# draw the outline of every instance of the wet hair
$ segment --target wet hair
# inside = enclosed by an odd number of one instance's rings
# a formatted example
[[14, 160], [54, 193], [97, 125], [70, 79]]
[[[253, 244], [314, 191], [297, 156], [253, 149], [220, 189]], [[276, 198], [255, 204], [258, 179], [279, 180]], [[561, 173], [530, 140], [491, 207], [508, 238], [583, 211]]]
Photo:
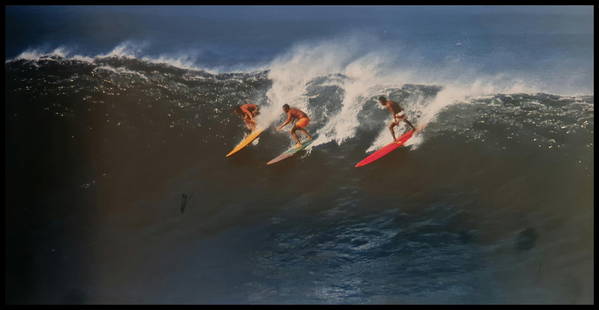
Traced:
[[288, 109], [291, 107], [287, 104], [284, 104], [283, 107], [284, 110]]
[[387, 100], [385, 96], [381, 96], [377, 99], [380, 101], [387, 101]]

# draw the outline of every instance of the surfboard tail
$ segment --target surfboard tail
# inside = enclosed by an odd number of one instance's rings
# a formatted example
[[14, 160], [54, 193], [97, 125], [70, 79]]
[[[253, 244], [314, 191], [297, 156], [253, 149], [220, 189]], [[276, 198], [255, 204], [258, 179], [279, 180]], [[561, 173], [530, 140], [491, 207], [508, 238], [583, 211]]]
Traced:
[[229, 157], [243, 149], [249, 145], [256, 139], [264, 132], [265, 128], [257, 128], [257, 129], [248, 135], [226, 155], [225, 156], [225, 157]]
[[266, 163], [266, 165], [270, 165], [276, 163], [285, 159], [291, 157], [297, 153], [298, 152], [305, 149], [307, 147], [316, 139], [315, 135], [311, 140], [304, 142], [301, 147], [292, 146], [281, 154], [270, 161]]
[[385, 156], [401, 146], [413, 135], [414, 131], [412, 130], [407, 133], [401, 136], [397, 141], [393, 142], [378, 150], [368, 156], [361, 161], [357, 163], [354, 167], [361, 167], [368, 164], [373, 162]]

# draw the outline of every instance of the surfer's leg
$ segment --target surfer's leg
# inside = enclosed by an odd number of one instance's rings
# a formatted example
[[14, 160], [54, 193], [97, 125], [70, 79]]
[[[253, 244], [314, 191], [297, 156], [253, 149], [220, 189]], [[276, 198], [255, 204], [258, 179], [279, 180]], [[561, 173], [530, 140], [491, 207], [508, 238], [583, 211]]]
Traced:
[[308, 132], [306, 129], [302, 128], [297, 128], [300, 130], [305, 133], [310, 140], [312, 139], [312, 137]]
[[301, 144], [298, 137], [297, 136], [295, 132], [297, 129], [297, 128], [295, 125], [291, 130], [291, 135], [294, 140], [296, 143], [296, 145], [300, 146]]
[[404, 120], [403, 118], [404, 122], [406, 122], [413, 130], [417, 130], [416, 129], [404, 116]]
[[244, 123], [247, 129], [251, 130], [250, 131], [252, 130], [252, 126], [250, 121], [248, 119], [244, 119]]
[[391, 132], [393, 139], [393, 141], [396, 141], [396, 139], [394, 131], [394, 127], [398, 125], [397, 124], [395, 121], [393, 122], [388, 126], [390, 127], [388, 127]]

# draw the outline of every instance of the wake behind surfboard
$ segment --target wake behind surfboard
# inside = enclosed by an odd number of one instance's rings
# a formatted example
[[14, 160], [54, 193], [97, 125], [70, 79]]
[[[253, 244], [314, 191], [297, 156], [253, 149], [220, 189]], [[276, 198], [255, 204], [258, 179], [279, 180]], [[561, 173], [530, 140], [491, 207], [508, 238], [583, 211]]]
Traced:
[[291, 157], [298, 152], [305, 149], [307, 147], [316, 139], [316, 136], [312, 136], [314, 137], [310, 140], [302, 143], [303, 144], [299, 147], [295, 146], [295, 145], [291, 147], [278, 156], [266, 163], [269, 165], [276, 163], [285, 159]]
[[393, 151], [401, 146], [408, 140], [413, 136], [414, 130], [410, 130], [410, 131], [401, 136], [398, 140], [389, 144], [373, 153], [356, 164], [355, 167], [360, 167], [371, 163], [379, 159]]
[[266, 129], [264, 128], [258, 128], [252, 132], [246, 137], [232, 150], [224, 157], [228, 157], [236, 153], [244, 148], [250, 144], [257, 138], [258, 138], [261, 133]]

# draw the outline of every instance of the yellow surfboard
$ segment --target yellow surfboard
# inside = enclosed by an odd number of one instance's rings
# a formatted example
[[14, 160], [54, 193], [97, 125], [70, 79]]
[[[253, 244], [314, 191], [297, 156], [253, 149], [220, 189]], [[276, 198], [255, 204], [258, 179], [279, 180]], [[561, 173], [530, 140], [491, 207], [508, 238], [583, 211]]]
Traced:
[[255, 140], [265, 129], [263, 128], [258, 128], [251, 133], [246, 137], [224, 157], [228, 157], [236, 153], [244, 148]]

